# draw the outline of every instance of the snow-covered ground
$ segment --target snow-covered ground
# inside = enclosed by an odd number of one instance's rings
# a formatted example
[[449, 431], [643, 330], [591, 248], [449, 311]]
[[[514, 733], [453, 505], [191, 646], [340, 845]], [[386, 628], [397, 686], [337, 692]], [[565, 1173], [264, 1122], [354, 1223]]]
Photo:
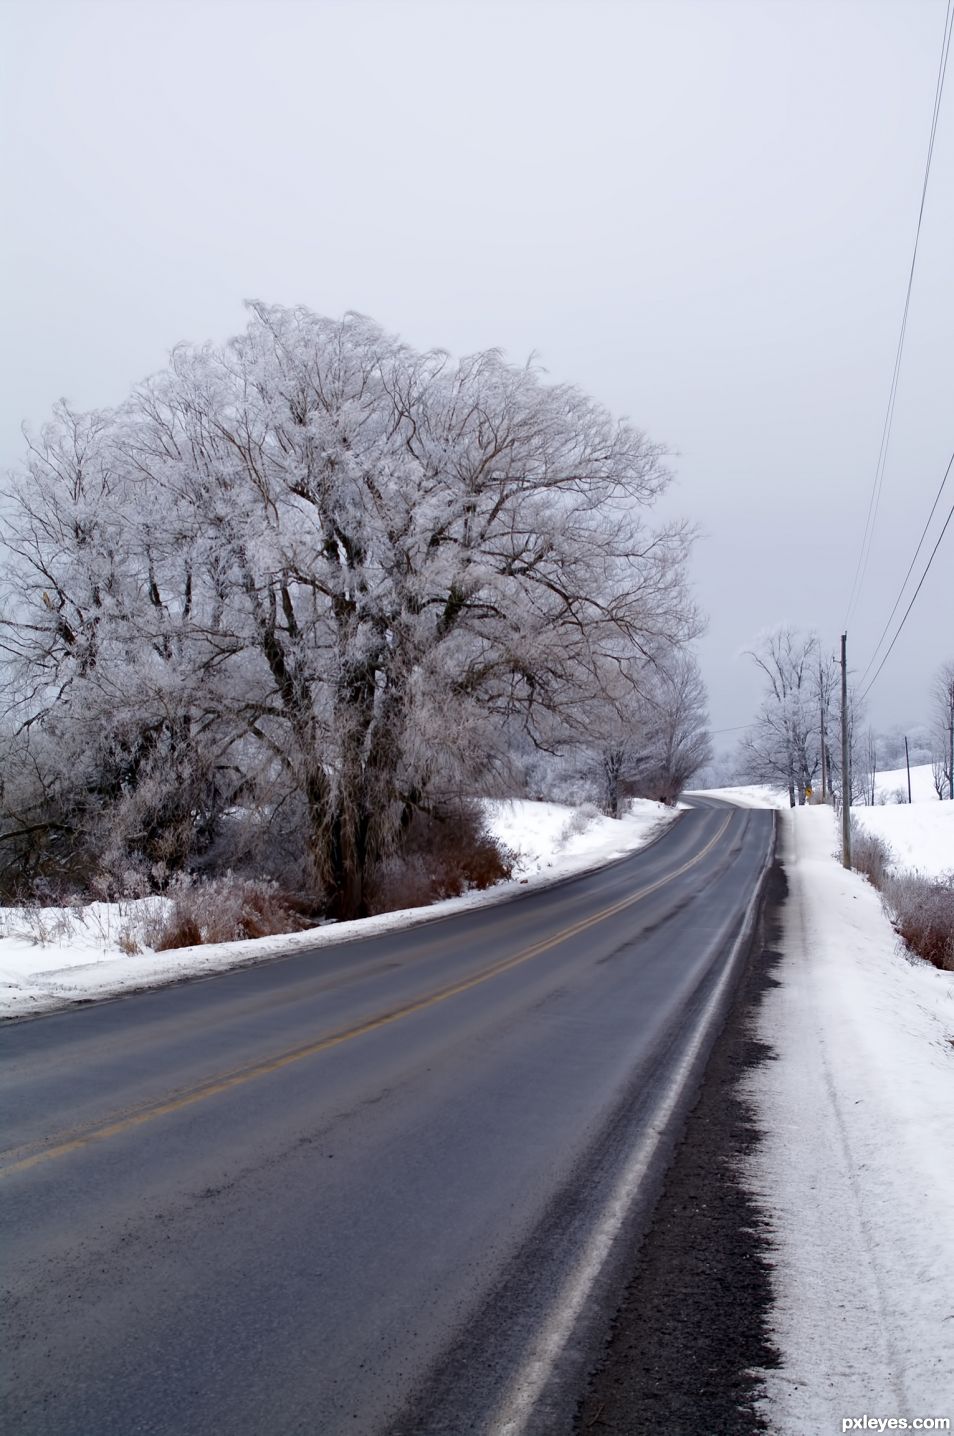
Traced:
[[752, 1164], [752, 1180], [770, 1219], [776, 1244], [774, 1330], [783, 1365], [765, 1374], [769, 1428], [778, 1436], [842, 1430], [842, 1420], [863, 1414], [954, 1417], [954, 976], [904, 956], [875, 891], [863, 878], [840, 867], [833, 812], [818, 806], [781, 813], [784, 861], [789, 887], [779, 987], [769, 993], [759, 1017], [759, 1035], [778, 1055], [754, 1073], [749, 1084], [766, 1137]]
[[[879, 801], [875, 806], [856, 806], [852, 810], [857, 822], [867, 831], [875, 833], [890, 846], [893, 868], [915, 870], [926, 876], [939, 876], [954, 872], [954, 803], [948, 800], [938, 801], [930, 765], [911, 768], [912, 804], [907, 804], [907, 780], [905, 770], [878, 773], [875, 791]], [[904, 796], [904, 803], [895, 802], [899, 790]]]
[[[841, 868], [836, 814], [828, 807], [789, 808], [784, 795], [769, 794], [765, 805], [780, 807], [781, 852], [789, 885], [777, 986], [769, 991], [758, 1018], [758, 1036], [777, 1054], [747, 1080], [765, 1139], [750, 1166], [750, 1178], [770, 1222], [775, 1244], [773, 1332], [782, 1360], [779, 1370], [765, 1372], [767, 1423], [774, 1436], [840, 1431], [847, 1418], [954, 1416], [954, 977], [905, 954], [876, 892], [860, 875]], [[937, 801], [928, 769], [912, 770], [913, 804], [854, 808], [858, 822], [886, 838], [899, 865], [934, 874], [954, 870], [954, 803]], [[890, 796], [900, 786], [894, 773], [880, 775], [878, 791]], [[755, 795], [747, 788], [739, 796], [748, 805]]]
[[938, 802], [935, 797], [933, 802], [915, 803], [911, 805], [883, 807], [859, 807], [852, 810], [857, 822], [867, 831], [878, 834], [891, 848], [892, 868], [915, 870], [926, 876], [939, 876], [954, 872], [954, 802]]
[[[0, 1018], [50, 1010], [68, 1003], [159, 985], [367, 935], [390, 928], [413, 926], [462, 909], [499, 901], [531, 886], [542, 886], [646, 845], [677, 816], [664, 805], [639, 799], [619, 821], [600, 816], [592, 807], [575, 809], [560, 804], [523, 801], [487, 803], [488, 822], [495, 835], [518, 855], [513, 879], [489, 889], [420, 908], [409, 909], [347, 923], [325, 925], [304, 932], [155, 952], [141, 941], [141, 921], [147, 909], [162, 899], [92, 904], [70, 909], [0, 909]], [[122, 950], [132, 943], [141, 947], [139, 953]]]
[[[875, 786], [875, 795], [878, 802], [899, 803], [907, 803], [907, 772], [905, 768], [880, 771], [876, 774]], [[939, 802], [934, 784], [932, 764], [911, 766], [911, 795], [913, 804], [927, 802], [935, 804]]]

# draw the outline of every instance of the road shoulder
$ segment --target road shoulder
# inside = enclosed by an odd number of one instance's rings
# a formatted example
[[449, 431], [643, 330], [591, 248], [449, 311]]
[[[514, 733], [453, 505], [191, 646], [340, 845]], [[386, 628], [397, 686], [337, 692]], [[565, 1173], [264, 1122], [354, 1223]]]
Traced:
[[574, 1427], [577, 1436], [656, 1436], [663, 1430], [670, 1436], [749, 1436], [768, 1429], [759, 1406], [765, 1388], [756, 1371], [771, 1368], [777, 1358], [769, 1336], [771, 1254], [768, 1224], [743, 1181], [743, 1167], [760, 1140], [751, 1107], [741, 1090], [741, 1078], [771, 1057], [770, 1049], [753, 1035], [754, 1012], [775, 981], [781, 904], [785, 894], [785, 875], [777, 861], [770, 875], [758, 938], [752, 945], [728, 1017], [710, 1057], [700, 1093], [670, 1167], [650, 1225], [637, 1252], [601, 1360], [580, 1403]]

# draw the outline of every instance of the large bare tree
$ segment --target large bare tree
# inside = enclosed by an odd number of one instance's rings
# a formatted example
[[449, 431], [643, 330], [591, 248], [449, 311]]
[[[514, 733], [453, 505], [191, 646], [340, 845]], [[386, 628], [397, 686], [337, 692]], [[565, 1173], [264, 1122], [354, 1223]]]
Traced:
[[541, 743], [586, 732], [599, 708], [621, 704], [640, 656], [682, 646], [699, 628], [684, 582], [690, 531], [679, 521], [652, 525], [649, 511], [670, 480], [660, 448], [574, 388], [545, 383], [532, 367], [514, 368], [493, 351], [456, 362], [443, 353], [418, 354], [357, 314], [335, 322], [307, 312], [255, 305], [246, 332], [224, 347], [183, 348], [117, 411], [84, 417], [61, 407], [12, 485], [6, 541], [11, 560], [2, 624], [20, 723], [69, 726], [120, 757], [114, 790], [127, 793], [159, 766], [183, 775], [180, 807], [195, 812], [197, 784], [212, 814], [266, 772], [278, 804], [299, 804], [312, 874], [340, 917], [363, 911], [367, 876], [396, 843], [416, 810], [479, 781], [515, 724]]

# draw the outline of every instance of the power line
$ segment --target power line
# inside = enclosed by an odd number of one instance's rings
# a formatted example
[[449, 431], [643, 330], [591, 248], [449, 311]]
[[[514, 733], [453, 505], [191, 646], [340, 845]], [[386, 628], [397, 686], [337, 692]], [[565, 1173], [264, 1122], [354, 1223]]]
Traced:
[[883, 484], [888, 449], [896, 399], [912, 289], [938, 119], [951, 39], [952, 19], [952, 0], [948, 0], [942, 42], [931, 127], [918, 219], [901, 325], [875, 475], [870, 496], [864, 531], [846, 616], [846, 621], [860, 592], [869, 559]]
[[917, 225], [900, 330], [875, 474], [869, 499], [865, 525], [845, 618], [846, 625], [861, 590], [870, 554], [883, 483], [898, 386], [921, 230], [951, 39], [954, 16], [954, 0], [947, 0], [931, 127]]
[[948, 478], [954, 465], [954, 455], [953, 453], [936, 494], [913, 556], [903, 580], [896, 599], [867, 666], [861, 676], [859, 686], [864, 680], [876, 660], [882, 644], [901, 601], [905, 589], [923, 545]]
[[[892, 640], [871, 680], [861, 695], [861, 701], [865, 699], [876, 681], [886, 662], [901, 632], [925, 581], [941, 542], [954, 515], [954, 503], [949, 512], [917, 586]], [[954, 454], [952, 454], [952, 463], [954, 463]]]

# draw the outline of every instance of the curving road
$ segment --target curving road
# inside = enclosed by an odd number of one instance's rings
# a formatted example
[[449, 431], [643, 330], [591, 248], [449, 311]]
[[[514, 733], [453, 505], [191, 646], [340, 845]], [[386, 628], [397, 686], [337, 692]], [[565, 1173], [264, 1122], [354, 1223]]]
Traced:
[[706, 805], [687, 812], [645, 852], [538, 893], [419, 926], [162, 990], [4, 1026], [0, 1034], [3, 1117], [0, 1193], [4, 1213], [3, 1428], [13, 1436], [220, 1436], [378, 1436], [520, 1436], [566, 1429], [583, 1375], [611, 1313], [613, 1277], [647, 1214], [674, 1135], [726, 1003], [774, 840], [773, 814]]

